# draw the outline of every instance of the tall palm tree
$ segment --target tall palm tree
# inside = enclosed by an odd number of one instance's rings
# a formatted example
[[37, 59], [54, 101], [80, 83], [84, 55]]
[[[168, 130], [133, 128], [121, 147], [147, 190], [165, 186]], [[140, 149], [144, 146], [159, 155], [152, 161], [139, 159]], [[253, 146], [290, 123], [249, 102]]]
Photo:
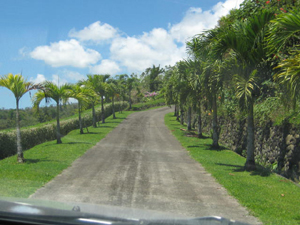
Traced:
[[238, 21], [225, 29], [220, 35], [216, 45], [213, 50], [216, 55], [229, 55], [237, 60], [237, 64], [239, 69], [239, 73], [233, 77], [236, 95], [240, 101], [241, 105], [245, 107], [247, 111], [247, 157], [245, 165], [246, 170], [255, 170], [254, 147], [254, 123], [253, 110], [255, 98], [259, 95], [259, 76], [255, 76], [259, 67], [263, 67], [267, 58], [266, 45], [266, 34], [268, 30], [268, 25], [270, 21], [274, 16], [274, 14], [268, 11], [263, 10], [253, 17], [245, 21]]
[[11, 74], [5, 75], [6, 76], [0, 78], [0, 86], [4, 87], [8, 89], [13, 92], [14, 95], [16, 100], [16, 118], [17, 148], [17, 160], [19, 163], [23, 163], [24, 159], [21, 142], [20, 124], [19, 119], [19, 102], [22, 96], [31, 90], [37, 89], [41, 88], [39, 84], [34, 84], [31, 82], [26, 81], [26, 79], [24, 79], [22, 75], [14, 75], [10, 73]]
[[202, 109], [201, 111], [202, 104], [202, 100], [204, 93], [204, 89], [202, 86], [203, 78], [202, 73], [203, 75], [203, 68], [202, 64], [199, 60], [195, 58], [194, 60], [189, 59], [186, 62], [188, 66], [189, 73], [191, 74], [190, 85], [192, 93], [191, 96], [193, 100], [191, 100], [195, 103], [195, 107], [197, 111], [198, 115], [198, 138], [202, 138], [203, 137], [202, 130]]
[[213, 118], [213, 129], [212, 140], [213, 138], [212, 148], [217, 149], [219, 148], [219, 129], [217, 115], [217, 94], [222, 86], [224, 77], [224, 74], [222, 73], [223, 63], [220, 56], [216, 55], [213, 51], [214, 47], [217, 43], [217, 38], [221, 32], [221, 28], [215, 28], [195, 37], [187, 43], [188, 53], [194, 57], [202, 67], [202, 72], [199, 76], [199, 81], [202, 85], [202, 95], [206, 97], [211, 106], [212, 110]]
[[33, 100], [34, 108], [38, 109], [41, 102], [45, 98], [46, 102], [50, 101], [52, 98], [56, 103], [56, 111], [57, 125], [56, 129], [57, 143], [58, 144], [62, 143], [61, 139], [60, 126], [60, 115], [59, 117], [60, 111], [60, 105], [61, 101], [66, 102], [69, 97], [68, 92], [67, 90], [70, 89], [70, 85], [66, 84], [59, 86], [54, 83], [50, 81], [46, 81], [40, 85], [42, 85], [42, 90], [40, 90], [33, 96]]

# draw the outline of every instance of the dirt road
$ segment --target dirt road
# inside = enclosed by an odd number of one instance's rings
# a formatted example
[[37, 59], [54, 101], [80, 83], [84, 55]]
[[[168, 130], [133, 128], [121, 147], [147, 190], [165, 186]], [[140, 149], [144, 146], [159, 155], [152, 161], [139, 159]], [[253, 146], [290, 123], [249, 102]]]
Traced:
[[248, 213], [235, 199], [228, 195], [226, 190], [215, 181], [204, 169], [200, 164], [190, 158], [187, 152], [164, 125], [164, 115], [173, 110], [167, 107], [148, 111], [139, 112], [132, 114], [95, 146], [84, 155], [73, 163], [69, 168], [30, 197], [34, 198], [66, 202], [80, 202], [129, 207], [130, 208], [147, 209], [172, 213], [183, 216], [198, 217], [216, 215], [254, 224], [259, 223], [257, 219], [248, 215]]

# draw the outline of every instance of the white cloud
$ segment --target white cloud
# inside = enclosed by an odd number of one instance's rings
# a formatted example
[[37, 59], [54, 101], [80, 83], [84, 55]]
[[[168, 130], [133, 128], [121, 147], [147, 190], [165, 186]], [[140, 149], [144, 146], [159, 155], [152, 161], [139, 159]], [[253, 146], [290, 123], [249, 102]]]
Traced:
[[64, 84], [68, 83], [68, 81], [64, 78], [63, 78], [60, 76], [56, 74], [54, 74], [53, 76], [52, 74], [52, 79], [51, 81], [55, 84], [59, 86], [63, 85]]
[[106, 59], [101, 61], [101, 64], [94, 66], [90, 68], [90, 72], [94, 74], [107, 74], [114, 75], [121, 71], [120, 67], [119, 66], [116, 62], [111, 60]]
[[117, 29], [106, 23], [103, 24], [99, 21], [96, 22], [91, 24], [87, 27], [86, 26], [83, 30], [77, 31], [74, 29], [73, 29], [69, 32], [69, 36], [72, 37], [78, 38], [81, 41], [91, 41], [99, 43], [99, 42], [113, 38], [117, 35]]
[[[195, 35], [212, 28], [216, 26], [220, 17], [228, 14], [231, 9], [239, 6], [244, 0], [226, 0], [228, 1], [216, 3], [210, 10], [204, 11], [200, 8], [191, 7], [185, 14], [181, 21], [176, 24], [169, 24], [168, 29], [156, 28], [137, 36], [127, 36], [121, 35], [117, 28], [115, 28], [108, 24], [98, 21], [93, 23], [81, 30], [77, 31], [73, 29], [69, 32], [69, 36], [79, 39], [77, 40], [73, 39], [50, 44], [50, 46], [40, 46], [34, 49], [30, 54], [32, 58], [43, 60], [48, 64], [54, 67], [65, 66], [70, 66], [82, 68], [88, 67], [92, 73], [97, 73], [106, 74], [104, 73], [114, 74], [119, 72], [123, 69], [130, 73], [135, 72], [141, 72], [153, 65], [159, 65], [163, 67], [167, 65], [173, 65], [180, 60], [187, 57], [186, 52], [186, 42]], [[101, 61], [101, 63], [96, 64], [101, 58], [101, 54], [92, 49], [87, 49], [82, 46], [79, 41], [89, 41], [100, 44], [107, 40], [110, 40], [110, 57]], [[77, 79], [82, 76], [79, 74], [64, 74], [63, 77], [68, 80]]]
[[220, 17], [224, 16], [229, 13], [230, 10], [239, 6], [244, 0], [228, 0], [224, 2], [220, 2], [213, 6], [212, 10], [204, 11], [200, 8], [196, 8], [192, 7], [186, 12], [185, 16], [179, 24], [170, 25], [170, 33], [174, 39], [178, 41], [183, 43], [195, 35], [200, 33], [204, 31], [215, 27]]
[[165, 30], [161, 28], [157, 28], [148, 33], [145, 32], [142, 36], [136, 37], [122, 37], [114, 39], [111, 46], [111, 55], [112, 59], [119, 61], [122, 65], [128, 68], [128, 70], [135, 72], [140, 72], [151, 66], [160, 64], [162, 66], [169, 65], [173, 65], [177, 61], [181, 59], [184, 55], [185, 49], [178, 47], [174, 42], [172, 38], [169, 33]]
[[26, 57], [29, 53], [30, 52], [28, 48], [25, 46], [20, 49], [19, 50], [19, 55], [23, 56], [21, 57]]
[[78, 72], [74, 71], [67, 70], [63, 70], [62, 73], [62, 75], [65, 79], [73, 81], [77, 81], [85, 79], [86, 77], [82, 74]]
[[90, 49], [86, 49], [82, 46], [80, 44], [77, 40], [73, 39], [65, 41], [60, 41], [55, 43], [51, 43], [50, 46], [39, 46], [34, 49], [30, 54], [31, 57], [35, 59], [42, 60], [46, 63], [54, 67], [71, 66], [81, 68], [88, 67], [89, 65], [97, 63], [101, 59], [101, 55], [97, 51]]
[[37, 77], [35, 78], [32, 77], [31, 76], [30, 81], [36, 84], [41, 83], [45, 81], [46, 81], [46, 79], [44, 75], [42, 74], [37, 74]]
[[186, 41], [205, 30], [210, 29], [216, 26], [220, 17], [228, 14], [231, 9], [239, 6], [239, 5], [244, 0], [228, 0], [224, 3], [220, 2], [213, 7], [212, 10], [204, 11], [200, 8], [190, 8], [186, 13], [183, 19], [178, 24], [169, 24], [168, 30], [161, 28], [155, 28], [149, 32], [144, 32], [144, 34], [140, 36], [124, 37], [118, 37], [113, 40], [110, 48], [111, 54], [111, 58], [127, 68], [129, 71], [136, 72], [140, 72], [153, 65], [161, 65], [162, 67], [166, 65], [173, 65], [178, 61], [186, 57]]

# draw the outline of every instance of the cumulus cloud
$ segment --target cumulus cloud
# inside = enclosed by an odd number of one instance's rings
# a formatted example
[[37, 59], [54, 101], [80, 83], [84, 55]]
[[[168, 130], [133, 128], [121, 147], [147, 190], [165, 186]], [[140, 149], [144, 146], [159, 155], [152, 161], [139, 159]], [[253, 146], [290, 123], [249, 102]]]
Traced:
[[99, 21], [96, 22], [91, 24], [87, 27], [86, 26], [83, 30], [77, 31], [74, 29], [73, 29], [69, 32], [69, 36], [72, 37], [77, 38], [81, 41], [88, 41], [99, 42], [113, 38], [117, 35], [117, 29], [106, 23], [103, 24]]
[[46, 63], [54, 67], [71, 66], [81, 68], [88, 67], [89, 65], [97, 63], [101, 58], [100, 53], [94, 50], [90, 49], [85, 49], [76, 39], [70, 39], [72, 40], [60, 41], [55, 43], [51, 43], [50, 46], [39, 46], [34, 49], [30, 54], [31, 57], [38, 60], [42, 60]]
[[204, 11], [200, 8], [190, 8], [186, 13], [183, 19], [178, 24], [169, 24], [168, 30], [161, 28], [156, 28], [139, 36], [127, 37], [118, 37], [113, 40], [110, 49], [112, 59], [118, 61], [123, 66], [127, 67], [129, 71], [140, 72], [151, 66], [160, 64], [162, 66], [169, 65], [173, 65], [178, 61], [186, 57], [186, 42], [195, 35], [212, 28], [216, 26], [220, 17], [228, 14], [231, 9], [239, 6], [239, 5], [244, 0], [228, 0], [224, 3], [220, 2], [214, 6], [211, 10]]
[[82, 74], [76, 71], [64, 70], [62, 72], [63, 79], [64, 78], [71, 81], [77, 81], [85, 79], [86, 77]]
[[55, 84], [59, 86], [63, 85], [67, 83], [68, 83], [67, 79], [64, 78], [56, 74], [54, 74], [52, 75], [52, 79], [51, 81]]
[[41, 83], [45, 81], [46, 81], [46, 79], [44, 75], [42, 74], [37, 74], [36, 78], [31, 77], [30, 80], [32, 82], [36, 84]]
[[183, 19], [177, 24], [169, 25], [170, 29], [170, 34], [176, 41], [184, 43], [185, 42], [192, 37], [197, 34], [199, 34], [204, 31], [215, 27], [220, 17], [224, 16], [229, 13], [230, 10], [239, 6], [244, 0], [226, 0], [228, 1], [218, 3], [211, 9], [213, 10], [204, 11], [200, 8], [196, 8], [192, 7], [187, 11]]
[[120, 37], [113, 40], [110, 50], [112, 59], [119, 61], [122, 65], [135, 72], [139, 72], [144, 70], [144, 69], [153, 65], [154, 64], [156, 65], [160, 64], [161, 66], [170, 65], [181, 59], [184, 55], [185, 49], [178, 47], [174, 42], [172, 38], [168, 32], [164, 29], [160, 28], [157, 28], [148, 33], [145, 32], [142, 36], [136, 37]]
[[119, 66], [116, 62], [111, 60], [105, 59], [106, 60], [102, 60], [100, 64], [92, 67], [90, 68], [90, 72], [94, 74], [107, 74], [114, 75], [121, 71], [120, 67]]

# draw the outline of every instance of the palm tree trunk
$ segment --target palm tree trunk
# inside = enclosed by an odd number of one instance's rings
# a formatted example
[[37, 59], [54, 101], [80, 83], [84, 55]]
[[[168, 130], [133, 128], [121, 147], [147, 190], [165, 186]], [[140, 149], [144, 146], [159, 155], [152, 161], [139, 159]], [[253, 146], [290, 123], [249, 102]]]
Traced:
[[17, 140], [17, 161], [18, 163], [22, 163], [24, 162], [23, 151], [22, 153], [21, 137], [20, 127], [19, 116], [19, 99], [16, 99], [16, 124]]
[[255, 164], [254, 151], [254, 126], [253, 107], [253, 102], [252, 100], [249, 104], [248, 110], [247, 127], [247, 157], [245, 165], [245, 170], [250, 171], [255, 170], [256, 168]]
[[187, 130], [190, 131], [191, 131], [192, 127], [191, 126], [192, 120], [191, 122], [192, 118], [192, 109], [189, 105], [188, 109], [187, 122]]
[[114, 96], [112, 96], [112, 109], [113, 115], [113, 119], [116, 119], [115, 112], [114, 100]]
[[177, 116], [178, 112], [177, 114], [177, 105], [175, 103], [174, 112], [174, 116]]
[[132, 107], [131, 94], [131, 90], [129, 93], [129, 109], [130, 111]]
[[180, 124], [183, 125], [184, 125], [184, 111], [182, 106], [180, 109]]
[[62, 143], [61, 139], [60, 128], [59, 116], [60, 118], [59, 114], [61, 113], [59, 113], [60, 107], [59, 101], [57, 101], [57, 110], [56, 114], [57, 118], [57, 130], [56, 128], [57, 132], [56, 130], [57, 140], [57, 144], [61, 144]]
[[213, 117], [213, 132], [212, 137], [213, 141], [212, 148], [217, 149], [219, 148], [219, 145], [218, 141], [219, 137], [218, 130], [217, 111], [217, 107], [216, 96], [215, 93], [212, 97], [212, 101]]
[[83, 131], [82, 125], [81, 112], [81, 105], [79, 101], [78, 104], [78, 110], [79, 120], [80, 134], [81, 134], [85, 133]]
[[92, 104], [92, 111], [93, 123], [93, 127], [97, 128], [95, 127], [97, 127], [96, 120], [95, 107], [93, 102]]
[[105, 118], [104, 111], [104, 96], [101, 96], [101, 109], [102, 123], [105, 123], [105, 119], [104, 116]]
[[201, 106], [201, 102], [199, 102], [198, 117], [198, 138], [202, 138], [203, 137], [202, 130], [202, 120], [201, 115], [202, 117], [201, 113], [202, 115]]

